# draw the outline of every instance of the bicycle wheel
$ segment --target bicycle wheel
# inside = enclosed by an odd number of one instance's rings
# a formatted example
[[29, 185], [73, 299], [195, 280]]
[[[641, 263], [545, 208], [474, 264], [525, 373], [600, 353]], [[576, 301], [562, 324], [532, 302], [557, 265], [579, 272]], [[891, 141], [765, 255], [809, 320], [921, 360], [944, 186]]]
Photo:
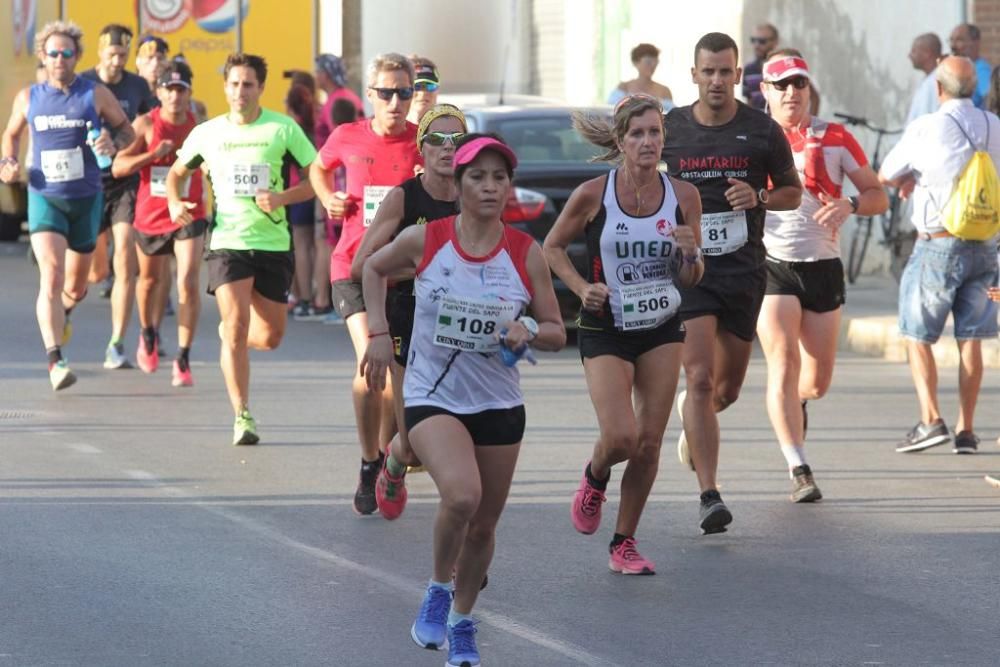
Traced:
[[855, 227], [851, 239], [846, 270], [846, 276], [849, 284], [854, 284], [860, 272], [869, 242], [871, 236], [872, 226], [872, 218], [870, 217], [856, 219]]
[[883, 236], [883, 242], [889, 253], [889, 271], [898, 284], [912, 250], [916, 237], [916, 230], [902, 230], [903, 201], [893, 192], [890, 196], [890, 205], [888, 209], [880, 218]]

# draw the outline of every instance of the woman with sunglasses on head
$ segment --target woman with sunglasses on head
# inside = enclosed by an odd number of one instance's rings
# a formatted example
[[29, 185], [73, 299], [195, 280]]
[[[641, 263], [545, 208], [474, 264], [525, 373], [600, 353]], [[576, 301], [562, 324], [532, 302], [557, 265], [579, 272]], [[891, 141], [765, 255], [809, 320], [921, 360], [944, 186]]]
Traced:
[[418, 124], [425, 114], [437, 104], [438, 94], [440, 86], [440, 77], [435, 64], [430, 59], [414, 55], [410, 57], [415, 70], [414, 89], [414, 98], [407, 118], [410, 122]]
[[[360, 283], [351, 279], [351, 265], [362, 239], [386, 195], [412, 175], [421, 158], [416, 145], [417, 126], [406, 120], [414, 92], [414, 69], [407, 57], [395, 53], [377, 55], [369, 65], [367, 98], [373, 107], [373, 117], [338, 126], [320, 150], [311, 178], [318, 199], [331, 218], [344, 218], [342, 232], [331, 257], [331, 276], [334, 307], [346, 323], [359, 362], [368, 344], [369, 325]], [[356, 374], [351, 387], [362, 457], [359, 481], [354, 500], [354, 511], [362, 516], [376, 512], [375, 481], [382, 464], [382, 449], [396, 433], [391, 390], [375, 392], [369, 389], [360, 374]], [[334, 171], [341, 166], [346, 167], [346, 191], [335, 191], [332, 186]]]
[[[380, 206], [373, 223], [364, 237], [352, 264], [352, 278], [360, 281], [366, 260], [405, 229], [459, 213], [453, 163], [456, 143], [466, 132], [465, 116], [454, 105], [442, 104], [431, 108], [419, 122], [416, 143], [423, 157], [424, 171], [392, 190]], [[404, 421], [402, 388], [412, 332], [415, 301], [411, 271], [394, 277], [398, 281], [390, 286], [387, 304], [389, 315], [389, 333], [394, 347], [394, 360], [390, 367], [398, 435], [386, 449], [384, 463], [376, 483], [375, 492], [379, 511], [385, 519], [394, 520], [404, 511], [406, 500], [405, 474], [408, 467], [420, 464], [410, 448]]]
[[[474, 667], [480, 664], [471, 612], [494, 551], [496, 526], [506, 501], [525, 428], [525, 414], [515, 355], [527, 352], [527, 347], [555, 351], [565, 344], [565, 335], [548, 267], [539, 247], [528, 234], [505, 225], [501, 217], [517, 161], [512, 149], [492, 135], [467, 135], [459, 142], [453, 161], [461, 214], [408, 228], [368, 260], [364, 268], [364, 293], [370, 309], [372, 331], [362, 367], [370, 386], [380, 389], [392, 354], [384, 303], [387, 279], [402, 272], [415, 272], [415, 310], [410, 359], [405, 376], [405, 412], [411, 446], [434, 480], [441, 497], [434, 528], [434, 571], [410, 637], [420, 646], [437, 650], [448, 643], [448, 665]], [[450, 577], [455, 568], [454, 596]], [[535, 319], [523, 314], [530, 309]]]
[[[809, 114], [811, 73], [799, 50], [782, 49], [771, 54], [763, 65], [763, 82], [759, 85], [770, 115], [783, 130], [790, 145], [804, 190], [800, 207], [786, 211], [767, 210], [764, 238], [767, 255], [767, 286], [756, 329], [768, 364], [767, 410], [792, 479], [791, 501], [801, 503], [823, 498], [804, 455], [808, 401], [822, 398], [831, 384], [840, 327], [841, 307], [845, 301], [845, 286], [838, 231], [850, 215], [872, 216], [887, 210], [888, 199], [858, 142], [844, 126], [819, 119]], [[859, 192], [856, 196], [845, 196], [842, 190], [845, 175]]]
[[[615, 531], [609, 547], [609, 569], [628, 575], [654, 575], [656, 566], [637, 552], [635, 535], [643, 509], [656, 477], [662, 439], [677, 386], [685, 332], [678, 314], [681, 300], [676, 284], [690, 288], [698, 283], [704, 270], [700, 249], [701, 200], [694, 186], [657, 171], [664, 140], [661, 102], [647, 95], [632, 95], [617, 104], [612, 123], [577, 114], [574, 118], [575, 129], [588, 140], [606, 150], [598, 159], [618, 165], [606, 176], [590, 180], [575, 189], [544, 243], [545, 253], [554, 273], [582, 299], [577, 341], [600, 431], [571, 506], [572, 525], [583, 534], [593, 534], [599, 528], [606, 489], [614, 464], [628, 462], [621, 483], [621, 498]], [[568, 245], [582, 234], [586, 239], [590, 276], [580, 277], [566, 251]]]

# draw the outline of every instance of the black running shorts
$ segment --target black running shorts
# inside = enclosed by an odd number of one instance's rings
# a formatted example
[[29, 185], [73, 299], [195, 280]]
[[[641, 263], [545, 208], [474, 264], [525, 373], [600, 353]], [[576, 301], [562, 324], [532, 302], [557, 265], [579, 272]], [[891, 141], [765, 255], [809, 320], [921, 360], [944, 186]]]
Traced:
[[843, 265], [839, 258], [799, 262], [785, 261], [767, 257], [767, 280], [766, 295], [790, 295], [798, 298], [803, 309], [819, 313], [829, 312], [840, 308], [846, 301], [846, 292]]
[[390, 288], [389, 309], [389, 330], [393, 343], [395, 360], [402, 366], [406, 366], [408, 361], [410, 341], [413, 329], [415, 305], [415, 298], [413, 294], [401, 292]]
[[287, 303], [289, 290], [294, 276], [294, 256], [292, 251], [231, 250], [227, 249], [209, 251], [205, 259], [208, 270], [208, 293], [214, 295], [217, 288], [225, 284], [249, 278], [254, 278], [253, 289], [269, 300], [281, 303]]
[[654, 329], [631, 332], [624, 332], [615, 330], [578, 328], [577, 333], [577, 345], [581, 356], [581, 360], [606, 355], [611, 355], [622, 359], [634, 365], [639, 357], [653, 349], [666, 344], [683, 343], [685, 339], [685, 331], [680, 317], [676, 316]]
[[108, 229], [114, 224], [124, 222], [130, 224], [134, 223], [138, 185], [137, 181], [135, 185], [111, 186], [106, 189], [104, 195], [104, 205], [99, 232], [103, 232]]
[[521, 405], [507, 409], [493, 409], [471, 414], [458, 414], [437, 406], [422, 406], [406, 407], [404, 413], [407, 430], [412, 433], [413, 429], [423, 420], [439, 415], [451, 416], [461, 422], [468, 432], [475, 445], [480, 446], [497, 446], [518, 444], [522, 441], [526, 423], [525, 407]]
[[681, 316], [685, 321], [706, 315], [717, 316], [719, 327], [748, 342], [754, 339], [758, 317], [762, 304], [766, 286], [766, 269], [762, 267], [754, 272], [731, 275], [706, 275], [695, 288], [680, 288], [682, 299], [680, 310]]
[[350, 316], [366, 311], [362, 290], [362, 284], [349, 279], [333, 281], [332, 286], [332, 298], [334, 307], [337, 313], [346, 321]]
[[204, 219], [199, 219], [168, 234], [152, 235], [145, 234], [136, 229], [135, 231], [136, 243], [141, 252], [146, 256], [173, 255], [174, 241], [193, 239], [205, 234], [209, 223]]

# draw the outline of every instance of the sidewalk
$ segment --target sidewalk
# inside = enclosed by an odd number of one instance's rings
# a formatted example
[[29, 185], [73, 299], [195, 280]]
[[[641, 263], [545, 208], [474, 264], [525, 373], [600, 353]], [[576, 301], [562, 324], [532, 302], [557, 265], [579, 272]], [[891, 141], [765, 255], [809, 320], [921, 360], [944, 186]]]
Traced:
[[[847, 300], [841, 325], [840, 348], [892, 361], [905, 362], [907, 358], [905, 340], [899, 335], [897, 314], [898, 286], [890, 276], [880, 275], [861, 275], [854, 285], [847, 285]], [[932, 347], [938, 365], [944, 367], [957, 367], [959, 363], [958, 349], [954, 336], [950, 317], [945, 331], [938, 343]], [[1000, 339], [983, 341], [983, 360], [985, 368], [1000, 368]]]

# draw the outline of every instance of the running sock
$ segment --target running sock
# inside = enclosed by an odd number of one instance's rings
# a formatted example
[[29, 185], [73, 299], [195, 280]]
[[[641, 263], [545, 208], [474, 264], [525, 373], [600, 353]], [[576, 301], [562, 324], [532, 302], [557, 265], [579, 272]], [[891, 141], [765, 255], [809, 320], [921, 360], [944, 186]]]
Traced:
[[796, 467], [807, 464], [804, 455], [804, 447], [801, 445], [784, 445], [783, 443], [780, 447], [790, 470]]
[[146, 327], [141, 330], [141, 335], [145, 348], [147, 354], [152, 354], [156, 343], [156, 331], [154, 327]]
[[437, 582], [432, 579], [429, 580], [428, 589], [433, 588], [440, 588], [452, 593], [454, 590], [454, 585], [453, 581], [443, 582]]
[[462, 621], [465, 620], [473, 621], [472, 616], [468, 614], [462, 614], [455, 611], [453, 605], [449, 611], [447, 623], [449, 627], [454, 627]]
[[613, 550], [617, 546], [618, 546], [631, 536], [615, 533], [611, 542], [609, 550]]
[[109, 341], [109, 345], [114, 346], [117, 350], [124, 346], [120, 337], [112, 337]]
[[611, 476], [610, 471], [605, 479], [602, 480], [595, 478], [592, 472], [591, 465], [588, 461], [585, 471], [586, 476], [591, 486], [603, 492], [606, 488]]
[[362, 458], [361, 466], [362, 472], [369, 473], [378, 468], [381, 464], [382, 455], [380, 454], [376, 460], [372, 461], [366, 461]]
[[61, 350], [60, 346], [53, 346], [55, 347], [47, 348], [46, 350], [48, 361], [50, 367], [58, 363], [62, 358]]
[[398, 462], [391, 454], [387, 454], [386, 463], [386, 470], [390, 476], [397, 479], [406, 473], [407, 467], [406, 465]]
[[188, 370], [190, 363], [189, 361], [190, 347], [180, 347], [176, 358], [179, 368], [182, 372]]

